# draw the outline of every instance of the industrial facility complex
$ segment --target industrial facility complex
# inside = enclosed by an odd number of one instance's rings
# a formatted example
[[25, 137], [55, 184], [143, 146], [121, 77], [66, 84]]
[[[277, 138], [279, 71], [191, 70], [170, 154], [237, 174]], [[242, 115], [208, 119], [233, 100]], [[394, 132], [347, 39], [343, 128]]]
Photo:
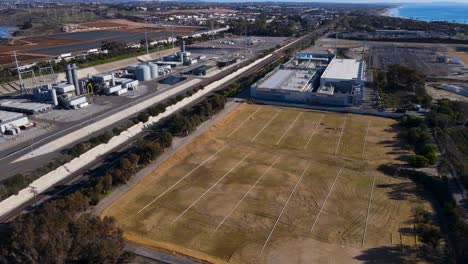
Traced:
[[340, 59], [324, 52], [310, 51], [305, 50], [296, 54], [293, 59], [282, 65], [281, 65], [251, 86], [251, 96], [255, 99], [318, 105], [345, 106], [360, 105], [363, 100], [363, 92], [365, 80], [365, 62], [352, 59]]

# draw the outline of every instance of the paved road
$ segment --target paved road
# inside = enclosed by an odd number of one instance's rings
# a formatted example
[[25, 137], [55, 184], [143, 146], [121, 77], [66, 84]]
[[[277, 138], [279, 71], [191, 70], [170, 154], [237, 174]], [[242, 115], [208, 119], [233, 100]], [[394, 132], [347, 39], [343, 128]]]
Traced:
[[198, 264], [203, 263], [196, 260], [181, 256], [177, 255], [170, 254], [162, 251], [159, 251], [134, 244], [127, 242], [125, 246], [125, 250], [130, 251], [139, 256], [154, 260], [158, 263], [177, 264]]

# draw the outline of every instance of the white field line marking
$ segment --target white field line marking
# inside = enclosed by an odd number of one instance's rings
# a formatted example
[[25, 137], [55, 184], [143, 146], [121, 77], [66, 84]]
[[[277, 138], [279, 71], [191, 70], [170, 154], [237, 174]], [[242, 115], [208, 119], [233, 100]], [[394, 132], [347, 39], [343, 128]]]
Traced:
[[376, 175], [375, 173], [373, 180], [371, 191], [368, 203], [368, 207], [366, 217], [365, 226], [363, 234], [362, 243], [362, 247], [364, 247], [365, 243], [366, 233], [368, 221], [371, 205], [371, 203], [373, 195], [374, 186], [375, 186]]
[[252, 138], [251, 142], [253, 142], [262, 131], [271, 123], [282, 110], [279, 110], [265, 125], [254, 137], [255, 138]]
[[290, 193], [290, 194], [279, 215], [276, 220], [276, 221], [271, 230], [260, 252], [260, 256], [262, 254], [270, 238], [274, 231], [276, 226], [280, 220], [282, 215], [284, 212], [290, 200], [301, 180], [305, 174], [309, 167], [310, 163], [309, 161], [306, 167], [301, 175], [299, 179], [296, 183], [293, 189]]
[[371, 121], [369, 119], [367, 127], [366, 132], [365, 138], [362, 150], [361, 158], [363, 159], [364, 153], [365, 148], [368, 135], [368, 132], [370, 124]]
[[207, 162], [210, 160], [220, 152], [225, 149], [228, 145], [225, 145], [225, 146], [217, 151], [212, 155], [205, 160], [196, 167], [189, 172], [175, 183], [158, 196], [145, 206], [137, 212], [137, 215], [143, 211], [145, 209], [156, 201], [163, 196], [172, 189], [178, 184]]
[[177, 221], [189, 210], [199, 201], [208, 193], [220, 182], [228, 175], [239, 165], [252, 153], [248, 153], [246, 156], [237, 163], [228, 171], [220, 178], [209, 188], [200, 196], [191, 204], [178, 216], [170, 223], [173, 224]]
[[319, 218], [322, 211], [325, 206], [328, 199], [333, 190], [334, 187], [341, 172], [343, 168], [340, 168], [330, 189], [323, 203], [315, 220], [310, 230], [310, 232], [312, 232], [317, 223]]
[[312, 138], [315, 134], [319, 125], [320, 125], [321, 121], [324, 116], [324, 114], [322, 114], [319, 121], [318, 122], [315, 127], [312, 134], [311, 135], [308, 140], [304, 148], [304, 149], [308, 149], [307, 148]]
[[276, 145], [278, 145], [283, 138], [287, 133], [293, 126], [301, 115], [302, 115], [302, 112], [300, 112], [296, 118], [287, 129], [282, 135], [278, 141], [277, 140]]
[[275, 160], [269, 167], [256, 181], [244, 195], [237, 203], [229, 212], [210, 234], [210, 236], [211, 238], [214, 234], [229, 217], [248, 195], [262, 179], [270, 170], [277, 162], [280, 158], [281, 157], [277, 157]]
[[247, 118], [246, 120], [245, 120], [235, 129], [228, 135], [228, 139], [230, 137], [239, 129], [259, 111], [262, 107], [259, 107], [257, 110], [248, 117]]
[[347, 119], [346, 117], [345, 120], [344, 120], [341, 132], [339, 139], [337, 143], [337, 145], [335, 149], [334, 155], [336, 155], [338, 152], [340, 144], [344, 131]]

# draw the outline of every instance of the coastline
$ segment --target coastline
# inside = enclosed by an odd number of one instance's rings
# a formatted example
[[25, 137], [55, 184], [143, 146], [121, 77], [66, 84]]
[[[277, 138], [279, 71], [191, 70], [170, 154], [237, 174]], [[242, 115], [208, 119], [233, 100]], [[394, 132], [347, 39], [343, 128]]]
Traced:
[[381, 12], [380, 13], [381, 16], [394, 17], [400, 17], [399, 15], [395, 15], [399, 12], [398, 11], [401, 7], [402, 6], [398, 6], [394, 7], [390, 7], [385, 9]]

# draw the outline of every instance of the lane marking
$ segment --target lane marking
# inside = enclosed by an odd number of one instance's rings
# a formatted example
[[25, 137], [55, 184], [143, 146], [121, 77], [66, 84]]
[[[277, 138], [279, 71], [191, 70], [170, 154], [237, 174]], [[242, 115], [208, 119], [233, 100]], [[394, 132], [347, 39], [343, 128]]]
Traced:
[[228, 139], [230, 137], [239, 129], [257, 113], [262, 107], [259, 107], [257, 110], [248, 117], [247, 118], [246, 120], [245, 120], [235, 129], [228, 135]]
[[335, 149], [334, 155], [336, 155], [338, 152], [341, 140], [344, 133], [345, 125], [346, 125], [347, 117], [346, 117], [343, 123], [342, 129], [341, 132], [339, 139], [337, 143], [337, 145]]
[[260, 252], [260, 256], [262, 254], [269, 240], [275, 229], [289, 202], [292, 196], [296, 190], [300, 182], [308, 169], [310, 165], [310, 161], [309, 161], [306, 167], [301, 175], [299, 179], [296, 183], [290, 194], [279, 215], [276, 220], [276, 221], [271, 230]]
[[251, 142], [253, 142], [262, 131], [273, 121], [280, 112], [282, 112], [282, 110], [279, 110], [265, 125], [254, 137], [255, 138], [252, 138]]
[[333, 190], [334, 187], [341, 172], [343, 168], [342, 166], [338, 172], [332, 185], [323, 203], [315, 220], [310, 230], [310, 232], [313, 232], [313, 230], [317, 223], [322, 211], [325, 206], [328, 199]]
[[171, 225], [175, 223], [177, 221], [190, 209], [199, 201], [208, 193], [220, 182], [228, 175], [239, 165], [252, 153], [248, 153], [245, 157], [238, 162], [228, 171], [220, 178], [209, 188], [191, 204], [180, 214], [171, 222]]
[[312, 138], [315, 134], [319, 125], [320, 125], [322, 119], [325, 115], [326, 114], [322, 114], [319, 121], [318, 122], [315, 127], [312, 134], [311, 135], [308, 140], [304, 148], [304, 149], [308, 149], [307, 148]]
[[264, 177], [277, 162], [280, 158], [281, 157], [277, 157], [274, 161], [267, 169], [256, 181], [249, 189], [244, 195], [229, 212], [210, 234], [210, 236], [211, 238], [214, 234], [230, 216], [242, 202], [256, 186]]
[[175, 183], [158, 196], [145, 206], [137, 212], [137, 216], [139, 214], [145, 209], [152, 204], [171, 190], [178, 184], [193, 173], [195, 171], [202, 166], [207, 162], [217, 155], [218, 153], [225, 149], [229, 145], [225, 145], [225, 146], [217, 151], [196, 167], [189, 172]]
[[366, 217], [365, 226], [363, 234], [362, 243], [362, 247], [364, 247], [365, 243], [366, 233], [367, 229], [368, 221], [371, 205], [373, 194], [375, 184], [376, 176], [377, 176], [375, 173], [374, 176], [371, 191], [369, 199], [367, 212]]
[[268, 240], [269, 242], [271, 236], [275, 230], [276, 226], [281, 218], [281, 217], [286, 209], [286, 208], [288, 205], [289, 201], [293, 195], [302, 179], [307, 171], [308, 168], [309, 170], [310, 162], [309, 160], [306, 167], [302, 173], [301, 176], [294, 186], [294, 187], [289, 195], [288, 200], [286, 200], [286, 202], [283, 206], [279, 215], [275, 223], [271, 229], [270, 233], [264, 243], [261, 252], [260, 250], [260, 255], [262, 255], [263, 251], [268, 243]]
[[287, 133], [293, 126], [301, 115], [302, 115], [302, 112], [300, 112], [296, 118], [290, 125], [287, 129], [282, 135], [276, 143], [277, 146], [283, 138]]
[[368, 132], [370, 124], [370, 122], [372, 121], [368, 120], [368, 124], [367, 126], [366, 133], [363, 146], [362, 151], [361, 157], [363, 160], [364, 152], [365, 148], [368, 135]]

